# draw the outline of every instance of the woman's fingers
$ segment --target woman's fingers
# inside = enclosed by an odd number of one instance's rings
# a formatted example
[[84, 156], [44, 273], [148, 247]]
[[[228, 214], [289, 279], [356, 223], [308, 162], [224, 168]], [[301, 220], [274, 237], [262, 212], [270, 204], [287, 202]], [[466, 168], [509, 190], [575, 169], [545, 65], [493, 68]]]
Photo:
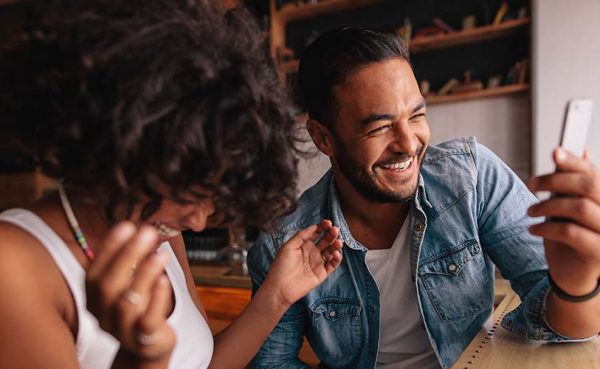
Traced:
[[300, 249], [305, 242], [310, 241], [315, 237], [317, 229], [318, 229], [317, 225], [313, 225], [309, 227], [298, 232], [291, 238], [285, 243], [283, 247], [294, 249]]
[[137, 267], [131, 284], [128, 290], [132, 290], [141, 295], [145, 298], [142, 306], [144, 311], [145, 311], [151, 296], [153, 288], [160, 276], [164, 273], [165, 269], [164, 269], [169, 260], [169, 254], [162, 250], [160, 250], [149, 256]]
[[164, 268], [169, 260], [169, 255], [162, 250], [149, 256], [140, 264], [136, 270], [130, 285], [123, 293], [117, 305], [120, 336], [130, 336], [125, 333], [131, 331], [134, 324], [139, 318], [149, 307], [150, 302], [153, 298], [153, 294], [154, 286], [164, 273]]
[[342, 260], [342, 256], [341, 249], [343, 246], [343, 242], [338, 239], [327, 249], [321, 254], [326, 261], [324, 265], [328, 275], [332, 273], [340, 264]]
[[319, 251], [323, 251], [326, 249], [337, 240], [340, 234], [340, 231], [338, 227], [333, 227], [328, 228], [323, 235], [319, 240], [316, 245], [316, 246]]
[[106, 269], [102, 284], [106, 287], [105, 298], [109, 299], [120, 296], [124, 289], [128, 288], [135, 268], [137, 267], [137, 263], [146, 258], [151, 252], [155, 250], [158, 235], [154, 228], [147, 226], [143, 226], [139, 231], [118, 254], [114, 257], [112, 262]]
[[151, 297], [148, 304], [148, 308], [145, 313], [136, 323], [135, 328], [132, 332], [138, 349], [144, 357], [156, 355], [161, 356], [170, 351], [175, 343], [175, 337], [173, 332], [166, 323], [166, 318], [169, 312], [171, 305], [171, 291], [170, 284], [166, 275], [162, 274], [155, 279], [154, 283], [151, 287]]
[[327, 219], [323, 219], [317, 226], [317, 230], [316, 231], [315, 238], [312, 239], [313, 241], [316, 240], [316, 237], [327, 230], [331, 228], [333, 225], [332, 221]]
[[104, 275], [105, 270], [110, 264], [115, 256], [121, 249], [136, 233], [136, 226], [131, 222], [125, 221], [118, 224], [110, 230], [100, 249], [95, 258], [88, 268], [86, 272], [88, 279], [95, 279], [96, 277]]

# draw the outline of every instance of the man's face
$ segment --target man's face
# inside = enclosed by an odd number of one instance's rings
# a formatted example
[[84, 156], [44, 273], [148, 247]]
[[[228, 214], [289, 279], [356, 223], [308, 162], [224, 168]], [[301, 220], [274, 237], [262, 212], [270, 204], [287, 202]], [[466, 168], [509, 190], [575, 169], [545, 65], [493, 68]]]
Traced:
[[341, 184], [345, 181], [367, 200], [382, 203], [392, 203], [408, 201], [416, 191], [420, 166], [430, 139], [430, 130], [425, 117], [426, 107], [411, 68], [407, 62], [398, 58], [370, 64], [360, 68], [351, 74], [343, 85], [334, 87], [334, 93], [339, 110], [335, 116], [332, 133], [333, 153], [331, 157], [337, 182]]

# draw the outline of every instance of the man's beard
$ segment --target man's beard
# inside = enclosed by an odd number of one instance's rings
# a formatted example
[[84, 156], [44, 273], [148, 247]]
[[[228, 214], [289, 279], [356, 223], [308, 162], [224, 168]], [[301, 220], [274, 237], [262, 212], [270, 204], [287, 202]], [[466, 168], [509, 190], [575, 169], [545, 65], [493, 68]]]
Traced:
[[[359, 164], [350, 158], [344, 145], [338, 142], [337, 149], [341, 149], [336, 156], [336, 161], [341, 171], [345, 176], [356, 191], [369, 201], [379, 203], [401, 203], [410, 201], [414, 196], [416, 192], [418, 180], [418, 175], [416, 179], [412, 178], [406, 182], [407, 185], [414, 180], [414, 185], [406, 190], [399, 192], [392, 191], [381, 188], [375, 181], [375, 174], [370, 174], [360, 167]], [[413, 159], [418, 161], [418, 163], [412, 163], [409, 165], [419, 164], [419, 173], [422, 163], [423, 155], [427, 147], [422, 144], [418, 149]], [[400, 161], [409, 157], [407, 154], [399, 154], [383, 163], [378, 163], [379, 166]]]

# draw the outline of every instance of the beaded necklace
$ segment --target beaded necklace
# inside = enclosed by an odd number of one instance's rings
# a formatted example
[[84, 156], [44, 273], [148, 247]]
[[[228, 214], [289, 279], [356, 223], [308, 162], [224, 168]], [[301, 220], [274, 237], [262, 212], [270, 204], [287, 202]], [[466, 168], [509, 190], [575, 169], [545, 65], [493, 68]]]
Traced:
[[64, 211], [74, 236], [80, 247], [84, 253], [88, 260], [92, 261], [95, 257], [93, 250], [89, 246], [82, 232], [78, 222], [75, 216], [65, 190], [61, 183], [58, 188], [61, 202]]

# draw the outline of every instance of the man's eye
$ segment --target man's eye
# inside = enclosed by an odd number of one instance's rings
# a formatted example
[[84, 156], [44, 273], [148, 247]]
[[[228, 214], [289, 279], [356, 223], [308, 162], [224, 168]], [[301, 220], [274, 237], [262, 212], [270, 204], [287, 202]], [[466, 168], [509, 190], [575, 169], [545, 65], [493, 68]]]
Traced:
[[413, 116], [412, 116], [410, 120], [417, 120], [422, 118], [426, 116], [426, 114], [424, 113], [419, 113], [421, 114], [417, 114]]
[[388, 124], [389, 125], [386, 125], [380, 126], [368, 132], [369, 135], [375, 134], [380, 132], [392, 126]]

